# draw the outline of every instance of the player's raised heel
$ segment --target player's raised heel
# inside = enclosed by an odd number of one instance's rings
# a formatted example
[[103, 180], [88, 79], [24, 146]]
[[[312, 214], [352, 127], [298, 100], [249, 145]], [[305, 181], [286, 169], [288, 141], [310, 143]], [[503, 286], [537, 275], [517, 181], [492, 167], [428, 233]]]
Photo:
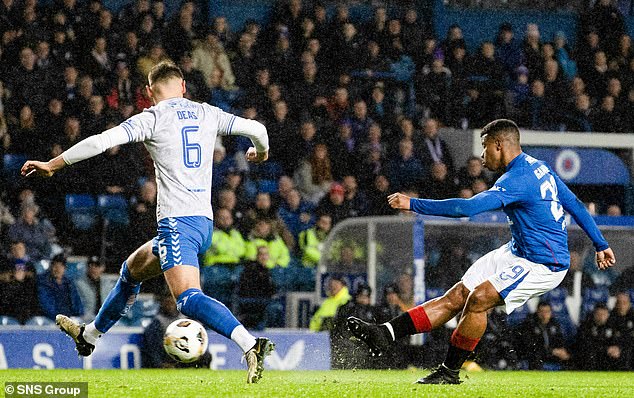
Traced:
[[63, 332], [72, 338], [75, 342], [77, 351], [80, 356], [89, 356], [94, 351], [95, 346], [89, 343], [84, 339], [83, 334], [85, 328], [85, 324], [81, 324], [81, 325], [68, 317], [64, 315], [58, 314], [56, 317], [56, 323]]
[[371, 356], [382, 356], [384, 352], [388, 349], [391, 344], [384, 332], [379, 325], [368, 323], [356, 317], [347, 317], [347, 325], [353, 336], [367, 344], [370, 349]]
[[247, 375], [247, 384], [257, 383], [261, 379], [264, 368], [264, 358], [269, 355], [275, 348], [275, 344], [267, 338], [260, 337], [256, 339], [256, 345], [245, 353], [248, 368]]
[[459, 377], [459, 371], [451, 370], [442, 364], [436, 368], [427, 376], [417, 380], [416, 384], [461, 384], [462, 382]]

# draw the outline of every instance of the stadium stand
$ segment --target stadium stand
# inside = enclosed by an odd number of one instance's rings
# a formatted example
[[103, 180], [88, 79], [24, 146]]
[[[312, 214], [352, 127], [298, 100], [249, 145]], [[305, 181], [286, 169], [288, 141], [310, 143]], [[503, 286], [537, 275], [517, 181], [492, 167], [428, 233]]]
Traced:
[[[249, 167], [241, 157], [248, 143], [230, 138], [221, 140], [227, 160], [218, 161], [213, 202], [228, 208], [245, 239], [256, 219], [269, 219], [285, 201], [282, 179], [308, 169], [312, 184], [322, 186], [327, 197], [333, 182], [352, 174], [359, 183], [358, 190], [371, 203], [365, 216], [391, 214], [379, 205], [397, 182], [414, 195], [436, 194], [437, 200], [457, 193], [465, 198], [489, 187], [493, 176], [484, 173], [481, 178], [463, 178], [469, 162], [453, 164], [451, 148], [445, 145], [443, 127], [466, 133], [497, 117], [513, 117], [522, 128], [566, 132], [584, 130], [617, 134], [634, 133], [634, 51], [628, 29], [634, 23], [616, 9], [610, 24], [596, 19], [601, 13], [601, 3], [585, 8], [575, 1], [558, 2], [561, 13], [522, 11], [527, 1], [505, 1], [504, 20], [478, 1], [433, 1], [389, 2], [387, 7], [370, 2], [326, 2], [328, 19], [318, 19], [320, 3], [300, 0], [300, 14], [294, 12], [287, 1], [248, 2], [245, 6], [221, 0], [217, 10], [200, 9], [205, 2], [169, 2], [167, 18], [153, 8], [139, 13], [137, 0], [105, 2], [79, 2], [39, 1], [18, 2], [12, 12], [0, 6], [0, 154], [2, 158], [0, 198], [15, 218], [21, 211], [20, 193], [31, 190], [41, 208], [40, 218], [50, 220], [59, 239], [60, 250], [73, 255], [94, 255], [101, 251], [109, 271], [116, 271], [125, 254], [137, 246], [135, 221], [151, 205], [132, 193], [155, 175], [147, 153], [140, 145], [130, 145], [108, 159], [106, 171], [98, 158], [73, 167], [54, 180], [21, 179], [18, 171], [27, 157], [48, 158], [152, 105], [144, 91], [147, 69], [161, 60], [172, 60], [185, 69], [191, 96], [240, 115], [264, 121], [272, 141], [271, 162]], [[290, 265], [270, 268], [278, 294], [269, 301], [261, 327], [283, 326], [287, 293], [315, 290], [316, 267], [302, 265], [299, 244], [287, 236], [283, 223], [276, 219], [272, 233], [279, 235], [291, 254]], [[242, 266], [201, 266], [203, 291], [230, 306], [237, 306], [236, 289]], [[600, 187], [572, 185], [574, 192], [604, 215], [616, 206], [621, 214], [633, 214], [634, 202], [631, 186], [604, 197]], [[567, 291], [558, 288], [545, 296], [566, 337], [573, 337], [577, 327], [566, 303]], [[159, 309], [153, 298], [142, 296], [120, 323], [127, 326], [146, 326]], [[609, 302], [608, 288], [584, 289], [580, 321], [590, 314], [596, 304]], [[240, 10], [226, 20], [228, 27], [220, 31], [202, 18], [222, 13], [223, 9]], [[266, 214], [254, 210], [254, 199], [259, 192], [270, 193], [272, 205]], [[6, 234], [9, 222], [0, 216], [0, 257], [7, 257]], [[509, 326], [519, 325], [531, 311], [524, 305], [508, 317]], [[83, 271], [82, 262], [69, 261], [65, 274], [72, 280]], [[396, 169], [416, 172], [418, 181], [395, 181]], [[317, 145], [325, 147], [329, 161], [322, 163], [309, 157]], [[352, 200], [344, 199], [341, 218], [356, 216]], [[236, 193], [228, 205], [217, 196], [222, 188]], [[37, 274], [46, 272], [50, 258], [34, 262]], [[631, 153], [613, 150], [632, 171]], [[27, 325], [50, 325], [44, 316], [28, 319]], [[411, 159], [399, 153], [400, 143], [411, 148]], [[0, 325], [14, 325], [16, 320], [0, 314]], [[370, 138], [373, 123], [381, 129], [378, 141]], [[439, 136], [429, 135], [428, 125], [441, 126]], [[445, 290], [427, 289], [428, 299], [441, 295]], [[301, 131], [307, 121], [314, 125], [314, 134]], [[442, 169], [444, 187], [431, 172]], [[435, 266], [440, 260], [431, 253], [428, 263]], [[314, 227], [313, 221], [301, 225], [302, 231]], [[317, 219], [319, 209], [306, 216]], [[481, 21], [483, 29], [471, 29]]]

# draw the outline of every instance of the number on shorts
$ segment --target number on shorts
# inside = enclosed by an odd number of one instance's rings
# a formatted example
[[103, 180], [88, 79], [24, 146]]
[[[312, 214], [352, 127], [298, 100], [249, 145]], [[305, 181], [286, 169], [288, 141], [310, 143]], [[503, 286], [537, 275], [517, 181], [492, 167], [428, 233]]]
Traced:
[[501, 280], [513, 280], [520, 276], [524, 271], [523, 267], [519, 265], [518, 265], [511, 267], [511, 272], [510, 274], [506, 272], [502, 272], [499, 276]]
[[165, 240], [164, 238], [159, 240], [158, 245], [159, 257], [161, 264], [164, 264], [167, 260], [167, 248], [165, 245]]

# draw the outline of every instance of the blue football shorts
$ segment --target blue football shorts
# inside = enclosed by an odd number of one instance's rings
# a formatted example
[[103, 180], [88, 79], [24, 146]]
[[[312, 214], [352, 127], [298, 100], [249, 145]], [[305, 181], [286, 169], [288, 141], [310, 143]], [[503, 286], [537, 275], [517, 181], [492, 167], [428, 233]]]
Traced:
[[164, 272], [173, 267], [180, 265], [199, 266], [198, 255], [203, 253], [208, 249], [211, 244], [213, 231], [213, 220], [203, 216], [187, 216], [185, 217], [170, 217], [161, 219], [158, 223], [157, 231], [157, 235], [152, 241], [152, 253], [159, 258], [162, 271]]

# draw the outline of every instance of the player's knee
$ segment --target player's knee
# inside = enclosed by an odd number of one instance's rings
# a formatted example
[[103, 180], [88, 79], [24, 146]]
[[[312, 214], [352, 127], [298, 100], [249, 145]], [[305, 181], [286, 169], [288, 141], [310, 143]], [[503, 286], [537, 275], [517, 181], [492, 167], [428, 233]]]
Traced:
[[495, 293], [497, 297], [493, 297], [488, 289], [478, 286], [468, 296], [466, 304], [465, 309], [470, 312], [482, 312], [486, 311], [494, 306], [498, 299], [496, 291]]
[[456, 285], [451, 290], [447, 291], [443, 297], [446, 301], [448, 307], [453, 311], [458, 311], [462, 310], [469, 294], [469, 291], [463, 286]]
[[198, 298], [203, 296], [205, 294], [199, 289], [195, 288], [191, 288], [186, 290], [179, 295], [177, 299], [177, 309], [184, 315], [189, 317], [193, 317], [195, 312], [196, 304]]

